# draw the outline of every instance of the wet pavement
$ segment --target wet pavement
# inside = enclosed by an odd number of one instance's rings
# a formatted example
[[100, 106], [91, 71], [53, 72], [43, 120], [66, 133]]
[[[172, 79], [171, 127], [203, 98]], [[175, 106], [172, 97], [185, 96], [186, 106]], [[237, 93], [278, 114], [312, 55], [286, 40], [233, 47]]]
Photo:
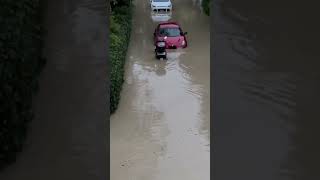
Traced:
[[46, 30], [44, 55], [48, 61], [40, 79], [40, 90], [35, 99], [35, 119], [29, 124], [27, 140], [22, 153], [18, 154], [17, 161], [0, 173], [0, 180], [19, 180], [23, 179], [42, 180], [84, 180], [107, 179], [107, 140], [108, 136], [105, 134], [107, 125], [106, 117], [108, 117], [106, 102], [108, 101], [107, 92], [107, 80], [108, 76], [106, 47], [108, 30], [106, 17], [107, 11], [105, 0], [47, 0], [44, 4], [45, 11], [44, 28]]
[[213, 179], [292, 180], [319, 179], [319, 152], [320, 148], [318, 140], [320, 136], [318, 129], [319, 125], [319, 85], [320, 75], [317, 69], [319, 66], [317, 48], [318, 37], [314, 27], [315, 18], [313, 10], [310, 5], [301, 7], [301, 2], [256, 1], [216, 0], [214, 4], [213, 12], [214, 28], [212, 66], [213, 108], [213, 146], [214, 150], [213, 161], [214, 170], [212, 173]]
[[168, 53], [168, 60], [155, 60], [152, 35], [157, 24], [154, 20], [165, 19], [171, 17], [157, 17], [151, 16], [149, 1], [141, 0], [134, 0], [133, 29], [127, 57], [125, 80], [123, 87], [119, 109], [111, 116], [110, 133], [111, 180], [133, 179], [142, 180], [162, 180], [166, 179], [185, 180], [209, 180], [210, 176], [210, 58], [210, 18], [200, 12], [199, 1], [185, 0], [173, 0], [173, 10], [171, 20], [179, 21], [184, 31], [188, 32], [188, 48], [184, 49], [172, 50]]

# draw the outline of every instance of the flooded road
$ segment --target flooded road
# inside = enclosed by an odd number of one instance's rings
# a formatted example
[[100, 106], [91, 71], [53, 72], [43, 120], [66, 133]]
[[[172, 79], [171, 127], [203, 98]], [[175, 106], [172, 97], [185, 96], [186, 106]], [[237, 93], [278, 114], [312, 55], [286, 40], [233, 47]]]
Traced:
[[185, 0], [173, 0], [173, 11], [171, 19], [179, 22], [184, 30], [188, 32], [187, 36], [189, 44], [187, 49], [173, 50], [169, 52], [167, 61], [160, 61], [155, 59], [152, 35], [157, 24], [154, 20], [171, 17], [159, 17], [151, 16], [149, 1], [143, 0], [134, 0], [133, 29], [127, 57], [125, 79], [118, 111], [111, 116], [110, 129], [110, 149], [111, 167], [110, 171], [112, 180], [134, 179], [139, 180], [162, 180], [166, 179], [185, 180], [209, 180], [210, 176], [210, 83], [210, 25], [209, 18], [200, 12], [199, 1]]
[[213, 178], [218, 180], [223, 179], [295, 180], [320, 179], [319, 174], [320, 149], [318, 140], [320, 136], [319, 129], [319, 90], [320, 74], [318, 70], [319, 65], [318, 44], [319, 37], [314, 26], [315, 22], [314, 9], [309, 5], [301, 7], [301, 2], [256, 1], [216, 0], [214, 4], [213, 13], [214, 25], [214, 37], [212, 69], [214, 92], [212, 96], [213, 100], [213, 129], [214, 145]]

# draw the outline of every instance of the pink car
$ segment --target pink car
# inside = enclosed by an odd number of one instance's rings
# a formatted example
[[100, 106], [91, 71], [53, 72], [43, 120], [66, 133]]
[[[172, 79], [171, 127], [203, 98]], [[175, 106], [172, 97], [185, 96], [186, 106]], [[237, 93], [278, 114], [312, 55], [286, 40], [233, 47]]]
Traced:
[[166, 44], [166, 49], [186, 48], [187, 46], [187, 41], [186, 36], [187, 32], [183, 32], [181, 28], [178, 23], [172, 22], [168, 22], [164, 23], [160, 23], [156, 28], [154, 34], [154, 45], [156, 45], [156, 43], [160, 41], [164, 41]]

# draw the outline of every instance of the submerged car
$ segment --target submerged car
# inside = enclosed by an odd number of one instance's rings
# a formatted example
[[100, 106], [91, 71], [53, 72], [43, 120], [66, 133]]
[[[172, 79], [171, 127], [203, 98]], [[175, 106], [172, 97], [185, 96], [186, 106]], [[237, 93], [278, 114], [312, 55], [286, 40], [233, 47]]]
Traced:
[[171, 0], [150, 0], [151, 7], [152, 11], [157, 11], [161, 10], [170, 11], [172, 10], [172, 5]]
[[154, 44], [156, 47], [156, 43], [160, 41], [166, 42], [165, 43], [166, 50], [167, 49], [173, 49], [182, 48], [186, 48], [188, 45], [186, 37], [187, 32], [183, 32], [183, 31], [179, 24], [175, 22], [167, 22], [163, 23], [159, 23], [154, 32]]

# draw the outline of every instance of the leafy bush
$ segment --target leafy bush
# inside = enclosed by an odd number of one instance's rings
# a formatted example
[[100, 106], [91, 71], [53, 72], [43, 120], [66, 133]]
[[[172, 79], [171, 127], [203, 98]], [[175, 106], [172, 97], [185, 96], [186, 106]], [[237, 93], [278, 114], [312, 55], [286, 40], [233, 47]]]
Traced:
[[131, 5], [129, 4], [133, 1], [129, 0], [111, 0], [110, 3], [111, 8], [113, 9], [118, 7], [129, 6]]
[[212, 1], [210, 0], [203, 0], [202, 2], [202, 6], [205, 13], [205, 14], [210, 15], [210, 9]]
[[37, 77], [39, 76], [40, 70], [44, 62], [40, 57], [41, 51], [40, 9], [39, 0], [21, 0], [17, 1], [7, 0], [1, 0], [0, 3], [0, 85], [0, 168], [2, 168], [7, 164], [15, 160], [16, 153], [21, 151], [25, 136], [27, 122], [31, 120], [33, 115], [31, 110], [32, 102], [32, 96], [37, 87]]
[[114, 8], [110, 20], [110, 48], [111, 70], [111, 74], [110, 78], [111, 82], [110, 89], [110, 112], [113, 113], [117, 108], [120, 98], [120, 94], [122, 89], [122, 85], [124, 81], [123, 77], [124, 75], [124, 66], [126, 57], [126, 53], [128, 48], [130, 37], [131, 29], [131, 25], [132, 5], [127, 6], [122, 6]]

